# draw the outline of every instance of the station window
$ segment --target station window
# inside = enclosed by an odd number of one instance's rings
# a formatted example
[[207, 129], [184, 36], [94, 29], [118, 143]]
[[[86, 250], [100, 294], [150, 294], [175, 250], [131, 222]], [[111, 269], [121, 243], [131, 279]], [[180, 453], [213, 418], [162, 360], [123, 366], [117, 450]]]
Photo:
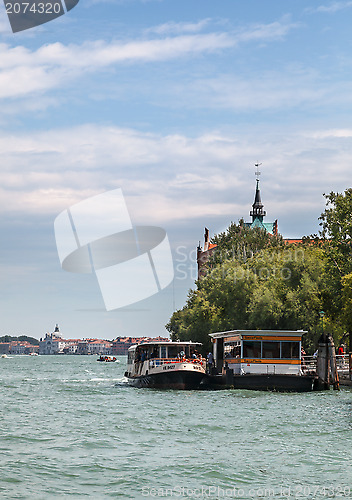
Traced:
[[281, 357], [284, 359], [299, 359], [299, 342], [282, 342], [281, 345]]
[[243, 357], [246, 358], [261, 358], [261, 341], [243, 341]]
[[239, 340], [237, 341], [233, 341], [225, 342], [224, 345], [224, 357], [227, 358], [239, 358], [241, 353], [241, 345]]
[[263, 341], [263, 358], [279, 359], [280, 357], [280, 342], [276, 341]]

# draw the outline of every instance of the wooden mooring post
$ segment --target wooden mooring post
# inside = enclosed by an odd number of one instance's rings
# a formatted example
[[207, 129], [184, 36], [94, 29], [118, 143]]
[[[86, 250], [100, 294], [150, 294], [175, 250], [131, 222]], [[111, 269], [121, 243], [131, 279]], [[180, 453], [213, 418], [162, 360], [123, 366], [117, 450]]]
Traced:
[[333, 385], [334, 390], [339, 390], [339, 378], [337, 370], [336, 356], [334, 343], [333, 339], [331, 335], [322, 334], [319, 340], [318, 348], [317, 363], [317, 376], [318, 374], [317, 390], [325, 390], [329, 389], [330, 385]]

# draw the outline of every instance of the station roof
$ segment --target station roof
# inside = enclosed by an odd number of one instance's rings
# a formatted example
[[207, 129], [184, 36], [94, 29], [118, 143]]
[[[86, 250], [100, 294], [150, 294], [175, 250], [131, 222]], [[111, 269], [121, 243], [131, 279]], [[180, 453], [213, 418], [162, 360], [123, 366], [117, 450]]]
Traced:
[[290, 330], [229, 330], [231, 331], [220, 332], [216, 332], [208, 335], [214, 339], [237, 335], [244, 336], [263, 336], [261, 337], [270, 336], [270, 337], [277, 336], [285, 336], [289, 337], [290, 336], [294, 337], [301, 336], [308, 332], [303, 330], [294, 330], [296, 331]]

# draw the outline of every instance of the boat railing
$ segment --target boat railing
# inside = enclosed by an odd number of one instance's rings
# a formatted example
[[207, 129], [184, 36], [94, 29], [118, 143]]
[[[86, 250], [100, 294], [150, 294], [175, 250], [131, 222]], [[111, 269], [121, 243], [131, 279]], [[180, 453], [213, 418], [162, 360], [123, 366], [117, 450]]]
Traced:
[[184, 362], [198, 364], [204, 366], [205, 366], [205, 360], [203, 357], [201, 360], [198, 358], [194, 359], [184, 358], [153, 358], [148, 360], [149, 366], [152, 367], [160, 366], [169, 364], [184, 363]]

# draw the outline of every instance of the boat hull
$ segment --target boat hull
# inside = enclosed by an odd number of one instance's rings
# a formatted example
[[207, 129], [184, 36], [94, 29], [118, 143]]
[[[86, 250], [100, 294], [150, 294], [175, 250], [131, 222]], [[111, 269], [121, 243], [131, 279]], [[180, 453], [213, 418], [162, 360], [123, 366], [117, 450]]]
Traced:
[[204, 373], [181, 370], [179, 371], [165, 372], [132, 377], [127, 376], [129, 384], [136, 387], [143, 387], [159, 389], [175, 389], [184, 390], [199, 389], [202, 381], [206, 376]]
[[208, 381], [208, 388], [225, 388], [243, 389], [265, 391], [290, 392], [309, 392], [314, 390], [314, 384], [316, 377], [312, 375], [303, 376], [283, 374], [253, 374], [237, 375], [227, 374], [223, 376], [209, 376]]

